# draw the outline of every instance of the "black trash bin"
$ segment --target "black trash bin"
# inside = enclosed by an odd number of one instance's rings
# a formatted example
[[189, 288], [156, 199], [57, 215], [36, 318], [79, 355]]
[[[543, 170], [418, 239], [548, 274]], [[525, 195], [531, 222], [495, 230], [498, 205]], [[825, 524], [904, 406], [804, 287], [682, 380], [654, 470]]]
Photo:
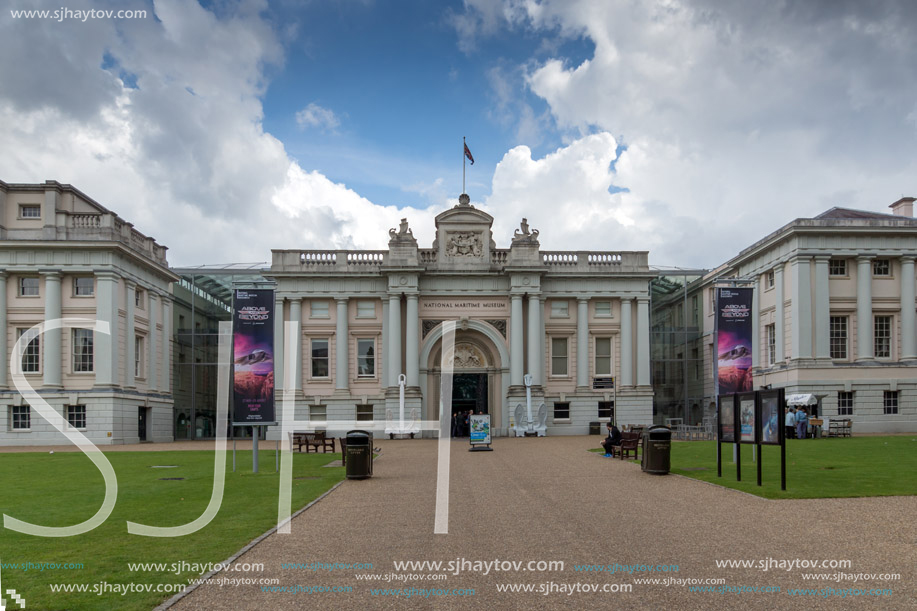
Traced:
[[642, 471], [653, 474], [668, 474], [670, 470], [671, 429], [661, 425], [656, 425], [645, 430], [643, 439], [644, 449], [641, 465]]
[[601, 422], [589, 422], [589, 435], [601, 435]]
[[346, 438], [346, 479], [365, 479], [372, 476], [372, 442], [373, 438], [371, 433], [363, 430], [352, 430], [347, 433]]

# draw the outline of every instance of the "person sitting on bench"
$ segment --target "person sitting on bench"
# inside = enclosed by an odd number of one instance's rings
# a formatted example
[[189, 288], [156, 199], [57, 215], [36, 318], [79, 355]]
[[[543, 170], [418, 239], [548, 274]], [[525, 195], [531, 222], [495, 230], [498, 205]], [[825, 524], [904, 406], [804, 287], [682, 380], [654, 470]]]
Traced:
[[604, 457], [612, 457], [614, 453], [613, 449], [620, 446], [622, 437], [621, 433], [617, 427], [610, 421], [606, 424], [608, 432], [608, 437], [601, 443], [605, 450]]

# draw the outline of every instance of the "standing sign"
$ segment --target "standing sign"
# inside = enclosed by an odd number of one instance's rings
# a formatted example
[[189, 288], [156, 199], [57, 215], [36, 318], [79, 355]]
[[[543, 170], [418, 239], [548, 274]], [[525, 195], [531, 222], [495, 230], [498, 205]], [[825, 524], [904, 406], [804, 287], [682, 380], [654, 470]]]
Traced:
[[238, 289], [234, 291], [233, 312], [233, 424], [238, 425], [260, 425], [275, 424], [274, 385], [274, 291], [269, 289]]
[[724, 288], [720, 287], [716, 289], [717, 385], [716, 395], [752, 391], [752, 357], [754, 346], [752, 328], [751, 308], [753, 288]]
[[756, 405], [756, 394], [753, 392], [738, 394], [739, 409], [740, 437], [739, 442], [754, 444], [757, 440], [757, 427], [758, 423], [756, 419], [757, 414]]
[[469, 418], [471, 450], [490, 450], [491, 438], [491, 426], [489, 414], [471, 414]]

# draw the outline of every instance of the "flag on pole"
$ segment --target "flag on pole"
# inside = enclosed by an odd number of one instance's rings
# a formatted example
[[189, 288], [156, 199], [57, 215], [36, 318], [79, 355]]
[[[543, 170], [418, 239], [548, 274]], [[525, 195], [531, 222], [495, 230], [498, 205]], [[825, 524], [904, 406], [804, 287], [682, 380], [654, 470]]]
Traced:
[[464, 144], [464, 154], [466, 158], [470, 161], [471, 165], [474, 165], [474, 159], [471, 152], [467, 146], [467, 144]]

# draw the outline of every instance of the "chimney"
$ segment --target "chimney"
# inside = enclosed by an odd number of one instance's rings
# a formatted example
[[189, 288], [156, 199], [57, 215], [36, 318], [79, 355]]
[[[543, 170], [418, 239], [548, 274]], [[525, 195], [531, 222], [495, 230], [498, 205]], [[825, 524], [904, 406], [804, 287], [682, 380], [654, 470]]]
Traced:
[[916, 198], [910, 197], [904, 197], [890, 205], [894, 215], [903, 217], [912, 218], [913, 216], [913, 204]]

